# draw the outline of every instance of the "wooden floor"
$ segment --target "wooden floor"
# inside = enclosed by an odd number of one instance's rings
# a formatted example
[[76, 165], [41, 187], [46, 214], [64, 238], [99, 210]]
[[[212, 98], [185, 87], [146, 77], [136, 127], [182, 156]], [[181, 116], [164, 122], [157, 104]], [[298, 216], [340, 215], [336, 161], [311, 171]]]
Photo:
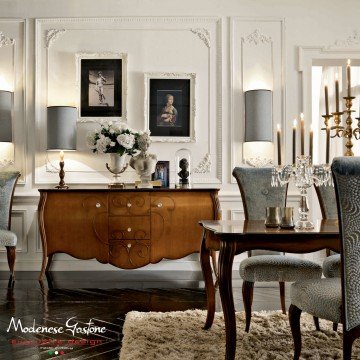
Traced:
[[[113, 272], [89, 272], [75, 273], [69, 272], [53, 273], [52, 283], [43, 282], [42, 287], [37, 280], [38, 273], [18, 272], [14, 290], [7, 290], [7, 274], [0, 272], [0, 359], [13, 360], [22, 359], [110, 359], [119, 359], [119, 353], [121, 348], [122, 328], [127, 312], [134, 310], [139, 311], [179, 311], [196, 308], [206, 309], [206, 297], [202, 282], [195, 280], [193, 274], [181, 274], [182, 281], [171, 281], [169, 273], [164, 281], [162, 274], [143, 272]], [[23, 327], [31, 327], [35, 321], [36, 326], [57, 327], [65, 326], [66, 321], [73, 316], [79, 327], [83, 327], [92, 319], [95, 326], [106, 327], [106, 333], [88, 336], [80, 334], [73, 336], [69, 333], [53, 335], [45, 334], [31, 334], [12, 329], [7, 332], [12, 317], [21, 320]], [[254, 290], [254, 310], [271, 310], [280, 309], [278, 289], [261, 287]], [[238, 311], [242, 310], [241, 288], [235, 286], [234, 291], [235, 306]], [[217, 293], [217, 311], [221, 311], [219, 296]]]

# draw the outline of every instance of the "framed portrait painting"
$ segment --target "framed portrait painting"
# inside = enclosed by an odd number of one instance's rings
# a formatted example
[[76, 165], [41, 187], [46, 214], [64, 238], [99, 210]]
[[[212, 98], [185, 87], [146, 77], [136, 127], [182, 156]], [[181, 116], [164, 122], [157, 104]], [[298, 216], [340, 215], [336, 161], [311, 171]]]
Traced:
[[170, 184], [169, 173], [169, 161], [158, 161], [155, 168], [155, 172], [152, 175], [152, 179], [153, 181], [160, 180], [161, 182], [161, 187], [165, 187], [168, 188]]
[[78, 107], [79, 121], [99, 121], [102, 119], [115, 120], [126, 120], [126, 78], [127, 54], [105, 53], [81, 53], [76, 54], [77, 72], [77, 80], [79, 91], [79, 100]]
[[145, 115], [146, 127], [151, 131], [151, 137], [153, 141], [171, 142], [195, 142], [195, 74], [189, 73], [145, 73]]

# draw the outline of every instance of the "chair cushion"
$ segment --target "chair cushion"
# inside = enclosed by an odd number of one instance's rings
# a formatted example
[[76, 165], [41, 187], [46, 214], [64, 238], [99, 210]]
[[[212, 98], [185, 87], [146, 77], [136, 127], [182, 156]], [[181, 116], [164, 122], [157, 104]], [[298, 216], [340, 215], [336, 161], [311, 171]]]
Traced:
[[0, 245], [5, 246], [16, 246], [17, 242], [17, 238], [16, 234], [10, 231], [6, 230], [1, 230], [0, 228]]
[[337, 255], [332, 255], [326, 258], [325, 259], [323, 263], [323, 273], [326, 278], [342, 277], [341, 276], [341, 259], [340, 254], [335, 254]]
[[322, 279], [313, 279], [295, 282], [291, 286], [291, 290], [290, 295], [292, 304], [296, 306], [303, 311], [320, 318], [326, 319], [335, 323], [341, 323], [341, 305], [342, 301], [341, 292], [341, 278], [324, 278]]
[[292, 282], [304, 279], [310, 279], [321, 278], [322, 272], [322, 267], [314, 262], [285, 255], [260, 255], [258, 256], [250, 257], [244, 260], [240, 264], [240, 275], [243, 280], [251, 282], [266, 281], [288, 282]]

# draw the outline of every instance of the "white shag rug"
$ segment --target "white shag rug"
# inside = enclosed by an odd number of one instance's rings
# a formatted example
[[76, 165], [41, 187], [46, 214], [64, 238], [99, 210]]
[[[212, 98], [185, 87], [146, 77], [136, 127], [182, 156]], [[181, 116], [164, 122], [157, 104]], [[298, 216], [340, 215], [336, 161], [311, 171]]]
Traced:
[[[145, 360], [149, 359], [174, 360], [216, 360], [225, 358], [225, 333], [223, 313], [216, 313], [214, 322], [210, 330], [202, 330], [206, 317], [206, 311], [200, 310], [181, 311], [164, 313], [156, 312], [131, 312], [127, 314], [123, 330], [124, 335], [120, 355], [120, 360]], [[293, 356], [293, 342], [287, 315], [283, 315], [279, 310], [270, 312], [253, 312], [249, 335], [244, 332], [245, 324], [245, 312], [236, 313], [237, 327], [237, 337], [236, 360], [291, 360]], [[339, 324], [339, 332], [332, 331], [332, 323], [324, 320], [320, 320], [321, 332], [316, 331], [311, 315], [303, 313], [301, 317], [302, 347], [301, 359], [322, 360], [342, 359], [342, 326]], [[360, 343], [354, 342], [352, 359], [360, 359]]]

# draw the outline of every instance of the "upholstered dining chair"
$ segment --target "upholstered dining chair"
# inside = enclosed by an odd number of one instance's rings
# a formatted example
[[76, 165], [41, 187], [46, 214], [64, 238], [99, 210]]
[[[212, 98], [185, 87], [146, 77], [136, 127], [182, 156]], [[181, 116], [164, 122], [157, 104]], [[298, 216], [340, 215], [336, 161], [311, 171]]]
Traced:
[[[319, 202], [323, 219], [338, 219], [337, 203], [336, 202], [335, 188], [332, 186], [315, 186], [316, 192]], [[326, 249], [327, 256], [323, 262], [322, 269], [323, 269], [323, 273], [326, 278], [332, 278], [341, 276], [341, 259], [339, 254], [328, 249]], [[338, 327], [338, 323], [333, 323], [333, 330], [337, 331]]]
[[289, 317], [294, 343], [294, 360], [299, 359], [301, 351], [301, 341], [300, 322], [301, 312], [304, 311], [320, 318], [343, 324], [343, 360], [351, 360], [353, 341], [360, 336], [360, 286], [359, 282], [360, 264], [360, 157], [343, 157], [335, 158], [332, 164], [332, 170], [334, 178], [337, 204], [339, 216], [339, 228], [341, 244], [341, 265], [342, 269], [341, 278], [325, 278], [317, 280], [312, 279], [296, 282], [291, 285], [291, 305], [289, 309]]
[[[302, 279], [317, 279], [321, 277], [322, 271], [321, 266], [311, 261], [297, 258], [292, 256], [288, 256], [278, 252], [259, 250], [255, 250], [250, 253], [248, 258], [244, 260], [240, 263], [240, 276], [243, 281], [242, 289], [243, 299], [246, 317], [246, 325], [245, 332], [249, 331], [251, 319], [251, 312], [254, 283], [275, 281], [279, 283], [281, 306], [283, 313], [286, 314], [285, 301], [285, 282], [293, 282]], [[286, 204], [287, 190], [287, 186], [281, 187], [272, 187], [271, 182], [272, 168], [260, 168], [236, 167], [233, 171], [233, 175], [237, 181], [240, 190], [246, 220], [265, 220], [266, 211], [266, 207], [284, 207]], [[315, 323], [318, 329], [318, 324], [315, 318]]]
[[[331, 186], [315, 186], [316, 193], [319, 201], [320, 206], [323, 219], [338, 219], [338, 213], [337, 209], [335, 192], [335, 188]], [[327, 249], [327, 256], [323, 263], [323, 273], [325, 277], [330, 278], [336, 277], [340, 277], [341, 273], [341, 261], [340, 256], [341, 255]]]
[[11, 213], [13, 197], [16, 184], [20, 174], [19, 172], [0, 172], [0, 245], [5, 246], [7, 251], [7, 259], [10, 271], [10, 276], [8, 284], [8, 287], [13, 287], [15, 278], [14, 269], [16, 253], [17, 236], [14, 232], [10, 231], [11, 225]]
[[[338, 215], [336, 203], [335, 188], [331, 186], [315, 186], [315, 190], [319, 201], [321, 212], [323, 219], [337, 219]], [[324, 276], [329, 278], [336, 277], [340, 277], [341, 271], [341, 266], [340, 255], [333, 251], [326, 249], [327, 256], [323, 263], [323, 272]]]

